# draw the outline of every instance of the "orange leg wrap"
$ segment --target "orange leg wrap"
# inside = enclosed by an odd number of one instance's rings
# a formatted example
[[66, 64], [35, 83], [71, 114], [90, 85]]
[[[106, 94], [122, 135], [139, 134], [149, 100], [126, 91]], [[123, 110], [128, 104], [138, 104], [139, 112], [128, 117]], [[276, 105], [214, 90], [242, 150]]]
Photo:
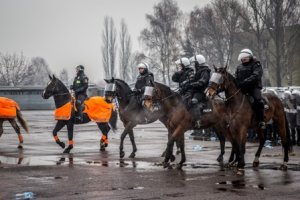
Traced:
[[20, 143], [23, 143], [24, 139], [23, 141], [23, 136], [20, 134], [18, 134], [18, 138]]
[[54, 137], [55, 141], [58, 141], [59, 139], [57, 135], [55, 136]]
[[74, 144], [73, 140], [69, 140], [68, 143], [69, 145], [73, 145]]
[[103, 135], [102, 134], [101, 140], [103, 140], [105, 144], [108, 144], [108, 140], [107, 136]]

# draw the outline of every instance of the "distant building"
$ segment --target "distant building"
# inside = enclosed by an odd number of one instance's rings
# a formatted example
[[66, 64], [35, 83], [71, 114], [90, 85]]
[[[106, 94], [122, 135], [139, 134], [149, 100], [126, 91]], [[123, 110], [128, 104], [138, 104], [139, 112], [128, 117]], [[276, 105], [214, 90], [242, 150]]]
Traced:
[[[40, 86], [25, 86], [15, 87], [7, 86], [3, 86], [1, 87], [0, 88], [0, 96], [2, 97], [6, 97], [15, 100], [20, 106], [22, 110], [51, 110], [55, 109], [55, 106], [53, 98], [46, 99], [43, 99], [41, 95], [44, 89], [44, 87]], [[88, 90], [88, 96], [100, 96], [104, 95], [104, 88], [97, 87], [95, 84], [90, 84]]]

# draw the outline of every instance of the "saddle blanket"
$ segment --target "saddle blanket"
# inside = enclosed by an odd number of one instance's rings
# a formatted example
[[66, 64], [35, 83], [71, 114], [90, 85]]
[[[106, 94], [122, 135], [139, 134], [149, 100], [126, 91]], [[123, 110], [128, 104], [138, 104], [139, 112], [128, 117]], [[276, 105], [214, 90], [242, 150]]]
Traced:
[[8, 98], [2, 97], [0, 97], [0, 118], [4, 118], [11, 119], [15, 118], [17, 114], [17, 110], [20, 110], [20, 108], [18, 104], [13, 100]]

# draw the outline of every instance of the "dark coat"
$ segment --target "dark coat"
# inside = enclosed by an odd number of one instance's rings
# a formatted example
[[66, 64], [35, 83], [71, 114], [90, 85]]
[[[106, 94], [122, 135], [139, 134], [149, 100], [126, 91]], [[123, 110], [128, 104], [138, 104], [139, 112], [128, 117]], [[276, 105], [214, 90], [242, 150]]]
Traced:
[[87, 77], [83, 72], [79, 72], [75, 78], [73, 82], [72, 89], [74, 90], [75, 94], [75, 96], [82, 95], [88, 96], [87, 95], [88, 83], [88, 79]]

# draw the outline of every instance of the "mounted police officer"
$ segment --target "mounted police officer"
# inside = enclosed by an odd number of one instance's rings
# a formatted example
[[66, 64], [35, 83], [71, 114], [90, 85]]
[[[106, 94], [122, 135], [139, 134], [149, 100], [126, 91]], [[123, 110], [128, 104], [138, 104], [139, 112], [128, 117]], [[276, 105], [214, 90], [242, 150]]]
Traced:
[[296, 122], [297, 138], [297, 145], [300, 146], [300, 91], [298, 90], [293, 90], [292, 95], [294, 96], [295, 104], [296, 102], [297, 115]]
[[204, 94], [204, 90], [205, 90], [209, 82], [210, 76], [210, 71], [211, 71], [206, 63], [206, 60], [204, 56], [200, 54], [192, 57], [190, 59], [191, 64], [194, 66], [195, 70], [195, 74], [191, 84], [192, 88], [193, 96], [192, 100], [192, 104], [205, 103], [206, 101], [206, 95]]
[[176, 66], [177, 64], [177, 69], [178, 71], [174, 73], [172, 77], [172, 81], [175, 82], [179, 83], [179, 93], [184, 96], [184, 102], [187, 107], [189, 107], [190, 106], [189, 99], [193, 98], [192, 97], [192, 88], [191, 84], [194, 78], [194, 71], [190, 66], [190, 61], [188, 58], [184, 57], [175, 61]]
[[237, 83], [239, 87], [244, 94], [247, 94], [253, 98], [253, 102], [252, 107], [254, 109], [259, 125], [262, 129], [265, 129], [264, 114], [264, 104], [262, 99], [262, 95], [261, 91], [262, 87], [262, 78], [263, 70], [261, 65], [260, 62], [255, 59], [251, 50], [249, 49], [243, 49], [239, 54], [238, 59], [241, 63], [237, 68], [235, 74]]
[[154, 77], [153, 73], [149, 72], [148, 68], [148, 64], [143, 62], [143, 63], [138, 64], [137, 69], [138, 67], [139, 73], [139, 74], [136, 81], [135, 86], [133, 90], [134, 93], [139, 96], [142, 97], [143, 94], [145, 90], [146, 85], [147, 86], [153, 86], [154, 81]]
[[79, 64], [76, 68], [77, 76], [74, 78], [73, 85], [70, 86], [70, 89], [74, 91], [76, 100], [76, 105], [77, 113], [76, 118], [80, 121], [82, 121], [82, 113], [83, 109], [82, 105], [84, 101], [87, 97], [88, 81], [88, 77], [85, 75], [84, 70], [84, 66], [80, 65]]

